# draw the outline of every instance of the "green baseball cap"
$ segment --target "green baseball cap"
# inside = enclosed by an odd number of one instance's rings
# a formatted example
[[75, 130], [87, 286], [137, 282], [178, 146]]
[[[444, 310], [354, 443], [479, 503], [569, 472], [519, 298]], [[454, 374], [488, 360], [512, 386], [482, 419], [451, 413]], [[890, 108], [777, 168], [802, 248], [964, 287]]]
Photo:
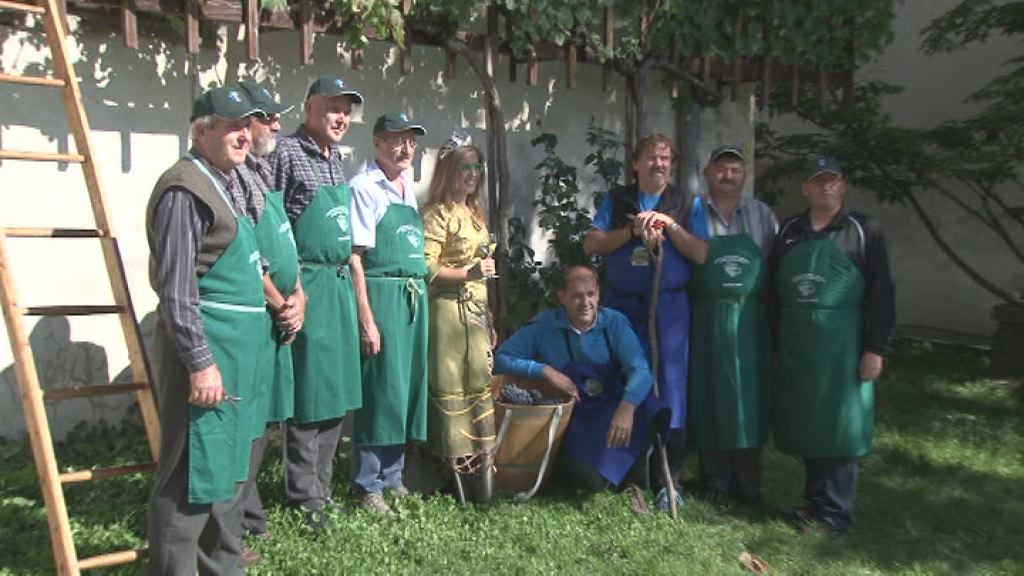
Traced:
[[193, 105], [190, 121], [203, 116], [211, 115], [230, 120], [236, 120], [262, 111], [252, 103], [238, 87], [234, 86], [212, 87], [196, 99]]
[[294, 106], [278, 103], [271, 92], [267, 88], [256, 82], [249, 79], [238, 82], [237, 86], [253, 105], [268, 115], [279, 115], [287, 112], [291, 110]]
[[373, 136], [383, 132], [400, 132], [410, 130], [421, 136], [425, 135], [426, 132], [422, 125], [412, 123], [404, 112], [390, 113], [382, 115], [376, 121], [373, 128]]
[[745, 162], [745, 158], [740, 147], [732, 145], [723, 145], [712, 151], [709, 157], [709, 164], [716, 162], [720, 158], [727, 155], [736, 157], [740, 160]]
[[841, 175], [843, 170], [841, 164], [836, 158], [821, 155], [817, 155], [810, 158], [806, 167], [804, 181], [810, 180], [819, 174], [829, 172]]
[[311, 83], [307, 91], [306, 100], [316, 95], [320, 95], [329, 97], [338, 96], [347, 96], [356, 104], [362, 104], [364, 100], [360, 93], [347, 87], [344, 82], [340, 77], [329, 75], [325, 75], [319, 77]]

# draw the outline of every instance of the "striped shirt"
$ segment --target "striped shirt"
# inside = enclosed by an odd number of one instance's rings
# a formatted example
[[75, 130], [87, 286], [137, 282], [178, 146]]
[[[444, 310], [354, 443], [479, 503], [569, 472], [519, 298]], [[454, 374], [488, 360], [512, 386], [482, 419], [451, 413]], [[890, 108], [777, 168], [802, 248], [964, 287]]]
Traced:
[[293, 134], [279, 138], [275, 150], [267, 157], [270, 189], [283, 191], [285, 209], [293, 225], [316, 195], [320, 185], [338, 185], [346, 182], [341, 153], [336, 147], [329, 147], [329, 158], [324, 158], [320, 147], [309, 133], [304, 126], [300, 126]]
[[744, 233], [750, 236], [761, 250], [762, 254], [766, 256], [770, 254], [778, 228], [778, 223], [772, 209], [758, 199], [743, 196], [731, 220], [726, 220], [716, 206], [710, 195], [702, 195], [695, 198], [690, 223], [691, 232], [705, 240], [718, 236], [732, 235]]
[[[196, 263], [204, 235], [213, 223], [213, 214], [209, 207], [198, 201], [187, 189], [171, 187], [161, 196], [153, 215], [155, 237], [162, 240], [153, 246], [155, 264], [156, 289], [160, 302], [158, 312], [170, 330], [180, 358], [190, 372], [197, 372], [215, 364], [207, 341], [199, 309], [199, 294]], [[244, 199], [240, 207], [237, 188], [228, 177], [211, 164], [196, 151], [192, 149], [191, 154], [200, 160], [218, 182], [233, 198], [237, 212], [244, 208]]]

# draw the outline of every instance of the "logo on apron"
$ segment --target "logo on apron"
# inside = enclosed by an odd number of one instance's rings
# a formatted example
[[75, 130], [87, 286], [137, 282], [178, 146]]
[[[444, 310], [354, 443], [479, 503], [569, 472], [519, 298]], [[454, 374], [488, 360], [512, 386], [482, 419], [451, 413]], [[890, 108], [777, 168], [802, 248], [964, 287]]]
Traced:
[[587, 378], [584, 383], [584, 390], [588, 397], [598, 396], [604, 392], [604, 385], [601, 381], [591, 378]]
[[632, 252], [630, 261], [632, 266], [639, 266], [646, 267], [650, 265], [650, 254], [645, 246], [641, 245], [636, 247]]
[[741, 256], [733, 255], [728, 255], [717, 258], [714, 263], [722, 266], [724, 273], [731, 278], [734, 278], [740, 275], [743, 271], [743, 267], [750, 264], [749, 260]]
[[818, 302], [817, 297], [812, 297], [817, 293], [818, 284], [824, 284], [827, 280], [819, 275], [811, 273], [805, 273], [793, 277], [791, 281], [796, 283], [796, 287], [802, 298], [797, 300], [800, 302]]
[[260, 252], [257, 250], [250, 254], [249, 259], [249, 264], [254, 266], [256, 273], [258, 278], [262, 279], [263, 273], [264, 273], [262, 263]]
[[325, 216], [329, 219], [334, 219], [337, 223], [342, 235], [338, 237], [339, 241], [349, 240], [349, 208], [346, 206], [336, 206], [327, 212]]
[[404, 234], [407, 240], [413, 247], [418, 249], [422, 244], [421, 234], [417, 228], [410, 224], [406, 224], [399, 227], [396, 232], [399, 234]]
[[284, 235], [286, 234], [293, 246], [296, 246], [296, 242], [293, 233], [292, 228], [289, 222], [286, 221], [279, 225], [278, 231], [279, 235]]

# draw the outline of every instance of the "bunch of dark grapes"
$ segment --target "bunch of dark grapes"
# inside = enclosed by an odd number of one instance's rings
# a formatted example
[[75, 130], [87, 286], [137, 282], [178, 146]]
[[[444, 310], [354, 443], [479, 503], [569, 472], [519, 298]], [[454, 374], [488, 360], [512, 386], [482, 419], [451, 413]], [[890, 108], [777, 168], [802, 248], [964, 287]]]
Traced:
[[499, 397], [499, 401], [506, 404], [521, 405], [527, 406], [532, 405], [542, 406], [547, 405], [556, 405], [562, 403], [562, 400], [552, 397], [546, 397], [538, 389], [525, 389], [514, 383], [510, 383], [502, 386]]
[[514, 383], [509, 383], [502, 386], [499, 400], [504, 403], [518, 405], [532, 405], [534, 402], [530, 391], [524, 389]]

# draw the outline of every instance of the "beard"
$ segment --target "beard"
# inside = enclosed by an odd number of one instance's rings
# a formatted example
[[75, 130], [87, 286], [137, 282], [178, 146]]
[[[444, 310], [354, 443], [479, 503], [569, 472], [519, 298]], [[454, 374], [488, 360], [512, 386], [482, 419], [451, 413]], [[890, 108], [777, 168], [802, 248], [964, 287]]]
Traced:
[[276, 148], [276, 135], [272, 135], [257, 142], [253, 142], [252, 151], [253, 154], [258, 157], [263, 157], [273, 152]]

